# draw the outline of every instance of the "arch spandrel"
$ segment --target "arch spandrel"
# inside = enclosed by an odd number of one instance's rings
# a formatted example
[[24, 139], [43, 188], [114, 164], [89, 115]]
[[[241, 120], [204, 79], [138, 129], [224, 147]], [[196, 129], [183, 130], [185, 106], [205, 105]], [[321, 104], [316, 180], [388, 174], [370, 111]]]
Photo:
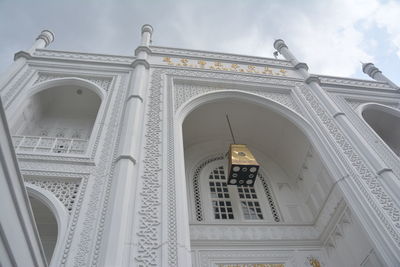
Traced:
[[103, 85], [97, 82], [91, 80], [78, 77], [52, 76], [50, 78], [41, 80], [40, 77], [36, 80], [32, 88], [30, 88], [29, 93], [25, 96], [27, 98], [41, 92], [42, 91], [57, 87], [64, 86], [74, 86], [86, 88], [94, 92], [102, 101], [105, 97], [108, 89], [109, 84]]
[[274, 89], [270, 89], [267, 85], [265, 88], [257, 87], [243, 87], [241, 88], [231, 87], [228, 85], [211, 85], [194, 83], [188, 82], [177, 82], [173, 85], [174, 89], [174, 107], [176, 111], [183, 105], [193, 100], [197, 97], [206, 94], [214, 92], [228, 91], [237, 92], [242, 92], [257, 95], [276, 102], [300, 114], [302, 114], [300, 109], [293, 99], [291, 93], [291, 89], [286, 88], [280, 90]]

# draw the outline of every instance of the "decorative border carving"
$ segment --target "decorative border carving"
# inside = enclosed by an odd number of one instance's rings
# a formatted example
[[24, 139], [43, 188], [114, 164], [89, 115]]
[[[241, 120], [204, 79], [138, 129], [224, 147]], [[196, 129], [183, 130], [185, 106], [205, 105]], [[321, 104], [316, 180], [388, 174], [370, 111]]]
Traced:
[[257, 240], [262, 241], [271, 240], [318, 240], [320, 233], [315, 227], [306, 225], [300, 226], [281, 225], [272, 223], [267, 225], [243, 225], [221, 224], [217, 225], [213, 224], [202, 224], [190, 225], [190, 235], [192, 240], [235, 240], [245, 241], [253, 240], [253, 241]]
[[[202, 94], [222, 90], [227, 90], [232, 88], [226, 87], [219, 87], [184, 83], [179, 82], [174, 84], [175, 96], [175, 111], [184, 103], [190, 99]], [[285, 93], [272, 92], [267, 89], [244, 89], [242, 90], [259, 95], [266, 98], [270, 99], [283, 105], [300, 114], [302, 113], [295, 102], [289, 92]], [[239, 90], [235, 88], [234, 90]]]
[[[102, 155], [100, 158], [100, 162], [109, 162], [111, 159], [111, 165], [109, 170], [105, 169], [102, 174], [104, 177], [104, 197], [101, 209], [100, 217], [98, 227], [96, 232], [96, 239], [95, 248], [93, 254], [93, 258], [91, 264], [93, 266], [97, 266], [99, 255], [100, 257], [100, 249], [105, 225], [106, 217], [108, 211], [110, 198], [111, 188], [114, 175], [115, 167], [115, 163], [118, 155], [120, 140], [121, 130], [123, 115], [123, 102], [125, 101], [126, 93], [128, 89], [127, 85], [128, 77], [123, 77], [117, 91], [118, 94], [112, 109], [112, 114], [109, 121], [118, 121], [118, 131], [115, 131], [114, 125], [110, 124], [106, 132], [106, 140], [112, 140], [114, 136], [115, 143], [110, 141], [103, 147], [102, 151]], [[113, 151], [112, 155], [110, 160], [109, 151]], [[118, 133], [116, 137], [114, 133]]]
[[168, 164], [167, 171], [168, 169], [167, 184], [167, 196], [168, 220], [168, 266], [177, 266], [177, 247], [178, 249], [176, 227], [177, 229], [176, 220], [176, 200], [175, 177], [175, 165], [174, 142], [174, 116], [173, 118], [174, 110], [172, 107], [173, 97], [172, 93], [170, 93], [167, 98], [168, 116], [168, 148], [167, 152], [168, 160]]
[[202, 221], [204, 220], [204, 216], [202, 206], [202, 200], [200, 190], [201, 192], [201, 187], [199, 183], [199, 176], [203, 168], [208, 164], [215, 161], [224, 159], [224, 155], [216, 155], [204, 161], [196, 167], [193, 177], [193, 189], [195, 205], [196, 219], [198, 221]]
[[[336, 143], [337, 147], [334, 147], [337, 154], [341, 157], [345, 156], [350, 164], [347, 168], [353, 181], [355, 182], [366, 199], [379, 217], [386, 228], [398, 245], [400, 245], [400, 238], [399, 234], [400, 224], [400, 211], [398, 207], [386, 193], [382, 187], [378, 179], [364, 162], [360, 155], [352, 146], [345, 135], [341, 132], [340, 128], [336, 125], [335, 121], [322, 106], [308, 87], [301, 83], [297, 83], [303, 96], [326, 129]], [[341, 151], [338, 150], [339, 147]]]
[[[352, 98], [344, 97], [344, 99], [349, 106], [354, 110], [356, 110], [361, 104], [368, 103], [376, 103], [380, 104], [393, 108], [398, 109], [398, 107], [397, 103], [391, 103], [382, 101], [370, 100], [365, 100]], [[338, 98], [340, 97], [335, 96]]]
[[289, 61], [257, 57], [245, 56], [240, 56], [240, 55], [211, 52], [191, 50], [171, 48], [166, 47], [154, 46], [150, 46], [152, 54], [159, 54], [168, 55], [181, 56], [201, 58], [207, 58], [214, 59], [220, 61], [238, 61], [247, 62], [266, 65], [272, 65], [286, 67], [293, 67]]
[[321, 81], [321, 85], [328, 85], [333, 86], [331, 85], [338, 86], [353, 86], [365, 88], [378, 89], [376, 88], [394, 90], [391, 86], [384, 82], [361, 80], [347, 78], [333, 77], [329, 77], [319, 76], [319, 77]]
[[[89, 195], [87, 195], [88, 201], [83, 218], [83, 227], [80, 233], [78, 249], [74, 262], [74, 266], [88, 266], [91, 250], [93, 258], [91, 264], [93, 266], [97, 266], [101, 243], [104, 230], [105, 217], [107, 213], [110, 190], [115, 162], [114, 159], [116, 153], [109, 153], [118, 149], [115, 144], [118, 137], [117, 132], [113, 124], [109, 124], [104, 134], [104, 139], [107, 140], [101, 150], [98, 166], [93, 173], [93, 184]], [[110, 115], [109, 120], [113, 122], [120, 122], [122, 118], [122, 109], [126, 94], [127, 87], [126, 85], [127, 77], [123, 76], [117, 90], [113, 90], [117, 95], [113, 103], [112, 109], [109, 111]]]
[[30, 161], [24, 161], [18, 160], [21, 172], [27, 175], [41, 175], [40, 172], [47, 173], [52, 173], [55, 175], [63, 173], [61, 177], [72, 177], [70, 178], [76, 177], [76, 174], [82, 175], [83, 174], [88, 174], [93, 170], [93, 166], [84, 165], [55, 163], [44, 162]]
[[[139, 229], [137, 233], [138, 238], [137, 247], [137, 253], [135, 258], [142, 266], [157, 266], [159, 263], [160, 230], [161, 190], [161, 170], [162, 166], [161, 159], [162, 133], [161, 82], [162, 79], [160, 70], [157, 69], [153, 71], [148, 99], [149, 102], [145, 120], [146, 122], [145, 133], [146, 139], [145, 139], [143, 164], [144, 172], [141, 178], [142, 183], [141, 190], [141, 198], [138, 212], [139, 220]], [[169, 185], [167, 190], [175, 190], [175, 183], [172, 189]], [[176, 228], [176, 225], [169, 225], [169, 228]], [[168, 195], [175, 192], [168, 191]], [[172, 208], [176, 207], [174, 202]], [[169, 204], [168, 209], [172, 207]], [[170, 238], [170, 233], [167, 234]]]
[[116, 63], [129, 64], [134, 61], [135, 57], [122, 56], [118, 56], [98, 54], [83, 53], [75, 52], [68, 52], [52, 50], [43, 49], [37, 49], [33, 54], [34, 57], [43, 57], [48, 58], [67, 59], [71, 60], [90, 61], [95, 62]]
[[22, 91], [23, 87], [22, 84], [27, 82], [32, 75], [33, 75], [35, 71], [31, 68], [27, 68], [17, 79], [8, 89], [7, 91], [8, 92], [3, 95], [2, 100], [4, 104], [4, 108], [7, 109], [11, 104], [18, 94]]
[[258, 263], [262, 260], [269, 261], [273, 261], [270, 263], [275, 263], [280, 261], [286, 264], [290, 264], [289, 266], [296, 266], [295, 261], [294, 253], [291, 251], [279, 251], [257, 250], [239, 250], [235, 249], [233, 250], [199, 250], [198, 255], [200, 259], [200, 267], [208, 267], [213, 266], [214, 260], [218, 260], [218, 262], [226, 261], [230, 263], [233, 260], [240, 260], [242, 263], [244, 258], [250, 262]]
[[91, 82], [97, 85], [105, 91], [108, 92], [109, 89], [111, 84], [112, 78], [105, 78], [90, 76], [74, 74], [70, 73], [68, 74], [58, 73], [38, 72], [38, 76], [36, 80], [33, 84], [34, 85], [46, 81], [60, 78], [73, 77], [79, 78], [90, 81]]
[[55, 196], [60, 202], [64, 204], [64, 205], [70, 214], [76, 201], [76, 198], [78, 194], [80, 185], [80, 179], [63, 179], [47, 178], [29, 177], [24, 178], [26, 184], [31, 184], [36, 185], [50, 192], [55, 195]]
[[[362, 117], [361, 117], [354, 111], [349, 108], [350, 107], [356, 109], [352, 106], [350, 101], [354, 101], [339, 96], [335, 96], [335, 100], [337, 103], [343, 110], [351, 121], [372, 147], [384, 162], [391, 168], [393, 172], [397, 177], [400, 181], [400, 168], [399, 159], [391, 150], [381, 138], [375, 132]], [[387, 106], [393, 108], [398, 109], [397, 104], [393, 103], [386, 103], [382, 101], [378, 101], [356, 100], [358, 104], [371, 103], [375, 103]]]

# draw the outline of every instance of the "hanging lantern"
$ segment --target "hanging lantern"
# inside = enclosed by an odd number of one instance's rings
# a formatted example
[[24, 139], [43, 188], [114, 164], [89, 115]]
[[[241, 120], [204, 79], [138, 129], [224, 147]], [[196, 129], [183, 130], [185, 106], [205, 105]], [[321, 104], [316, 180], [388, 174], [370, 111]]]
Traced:
[[236, 185], [240, 186], [244, 185], [253, 186], [255, 182], [259, 168], [259, 164], [257, 162], [255, 158], [246, 145], [240, 144], [231, 144], [229, 152], [229, 170], [228, 185]]

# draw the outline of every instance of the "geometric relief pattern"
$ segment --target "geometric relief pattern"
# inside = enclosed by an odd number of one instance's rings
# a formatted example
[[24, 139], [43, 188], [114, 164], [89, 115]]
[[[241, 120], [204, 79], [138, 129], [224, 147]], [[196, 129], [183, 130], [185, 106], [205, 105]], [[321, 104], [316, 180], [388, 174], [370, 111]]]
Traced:
[[[115, 150], [119, 149], [115, 145], [117, 141], [118, 134], [115, 125], [120, 125], [122, 118], [122, 109], [125, 95], [128, 88], [126, 85], [127, 77], [122, 75], [117, 89], [108, 96], [107, 103], [110, 116], [108, 120], [115, 123], [111, 123], [107, 125], [102, 133], [104, 140], [107, 140], [100, 151], [96, 166], [91, 174], [91, 185], [86, 194], [87, 202], [83, 210], [83, 222], [79, 232], [79, 242], [77, 250], [75, 252], [73, 266], [87, 266], [89, 261], [89, 257], [92, 256], [91, 266], [98, 266], [98, 259], [100, 252], [105, 225], [105, 218], [107, 214], [108, 202], [108, 198], [111, 192], [110, 187], [113, 176], [113, 169], [115, 165], [114, 154], [115, 156]], [[66, 258], [70, 250], [66, 247], [63, 257]], [[62, 262], [61, 267], [66, 265]], [[112, 94], [117, 94], [114, 98]], [[105, 164], [110, 162], [112, 164]]]
[[399, 234], [400, 224], [400, 212], [399, 208], [387, 194], [381, 184], [377, 176], [371, 171], [340, 129], [336, 124], [334, 118], [324, 109], [308, 87], [303, 84], [298, 84], [304, 97], [316, 114], [319, 119], [328, 131], [337, 145], [343, 152], [339, 152], [335, 146], [334, 148], [338, 154], [344, 155], [350, 163], [353, 168], [347, 168], [353, 180], [357, 185], [380, 218], [383, 223], [398, 245], [400, 245], [400, 238]]
[[[218, 266], [225, 267], [229, 266], [236, 267], [265, 267], [275, 267], [296, 266], [295, 256], [292, 252], [287, 252], [283, 250], [279, 251], [255, 250], [198, 250], [198, 255], [200, 263], [200, 267]], [[233, 262], [240, 262], [239, 264], [231, 263]]]
[[25, 183], [35, 185], [49, 191], [62, 202], [67, 209], [69, 213], [71, 213], [79, 191], [80, 179], [65, 180], [55, 179], [28, 178], [25, 178]]
[[280, 222], [281, 220], [281, 216], [277, 207], [274, 201], [273, 195], [269, 185], [264, 177], [260, 172], [258, 175], [258, 176], [263, 186], [267, 199], [268, 203], [270, 208], [275, 222]]
[[[232, 89], [228, 87], [224, 88], [204, 85], [200, 85], [184, 83], [177, 83], [174, 85], [175, 95], [175, 110], [179, 108], [182, 104], [196, 96], [211, 92], [222, 90], [239, 90], [237, 89]], [[299, 113], [301, 112], [298, 107], [294, 101], [289, 93], [284, 93], [270, 92], [266, 89], [243, 89], [243, 91], [249, 92], [269, 99], [279, 103]]]
[[107, 92], [109, 88], [111, 83], [111, 79], [109, 78], [105, 78], [95, 77], [91, 76], [91, 77], [79, 75], [71, 74], [48, 73], [44, 73], [40, 72], [39, 71], [37, 80], [34, 83], [34, 85], [39, 83], [42, 82], [55, 79], [71, 77], [79, 78], [87, 80], [92, 82], [97, 85], [101, 88], [105, 90]]
[[[380, 157], [384, 161], [397, 177], [400, 181], [400, 168], [399, 159], [391, 150], [387, 145], [381, 138], [377, 138], [376, 133], [364, 119], [362, 116], [360, 116], [350, 108], [349, 104], [349, 100], [338, 96], [334, 100], [345, 113], [354, 126], [361, 132], [366, 140], [372, 147]], [[398, 109], [397, 104], [391, 103], [386, 103], [381, 101], [380, 105], [381, 104], [393, 108]], [[374, 104], [379, 102], [371, 101], [365, 101], [365, 103], [370, 103]]]
[[13, 101], [12, 101], [21, 91], [24, 85], [27, 81], [29, 77], [33, 75], [34, 71], [33, 69], [28, 68], [26, 71], [21, 74], [15, 82], [11, 84], [11, 85], [5, 93], [3, 91], [2, 96], [2, 100], [4, 104], [4, 108], [7, 109]]
[[160, 232], [161, 190], [161, 159], [162, 135], [161, 130], [162, 126], [161, 93], [161, 71], [155, 70], [152, 77], [149, 95], [149, 104], [146, 113], [145, 139], [144, 149], [145, 153], [143, 161], [143, 166], [144, 172], [141, 178], [142, 186], [141, 191], [141, 199], [138, 213], [139, 219], [139, 228], [137, 234], [137, 253], [136, 258], [140, 266], [157, 266], [160, 262], [158, 249], [160, 245], [159, 236]]
[[398, 109], [399, 108], [397, 103], [391, 103], [380, 101], [375, 100], [377, 99], [371, 100], [364, 100], [345, 98], [347, 99], [345, 99], [349, 106], [350, 105], [355, 111], [361, 104], [368, 103], [380, 104], [382, 105], [396, 109]]
[[203, 168], [208, 164], [214, 161], [218, 160], [222, 160], [224, 157], [223, 155], [219, 155], [214, 157], [213, 157], [206, 160], [199, 165], [195, 170], [193, 178], [193, 188], [195, 204], [195, 208], [196, 220], [199, 221], [203, 221], [204, 219], [203, 211], [202, 207], [201, 194], [200, 189], [199, 176]]

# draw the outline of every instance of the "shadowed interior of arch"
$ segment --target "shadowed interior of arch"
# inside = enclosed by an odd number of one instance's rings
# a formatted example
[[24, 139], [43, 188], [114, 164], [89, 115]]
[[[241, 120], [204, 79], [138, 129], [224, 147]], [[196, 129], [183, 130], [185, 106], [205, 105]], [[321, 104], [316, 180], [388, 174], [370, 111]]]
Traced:
[[48, 264], [50, 262], [57, 242], [58, 232], [58, 225], [55, 217], [53, 213], [43, 202], [31, 196], [29, 197], [36, 224]]
[[[317, 153], [312, 148], [311, 143], [301, 130], [293, 123], [282, 115], [266, 107], [247, 101], [229, 98], [201, 105], [190, 113], [183, 122], [183, 138], [185, 158], [185, 166], [188, 176], [189, 184], [193, 187], [193, 171], [206, 157], [217, 154], [226, 154], [229, 144], [233, 143], [225, 116], [228, 113], [237, 143], [247, 145], [255, 156], [266, 176], [270, 185], [270, 190], [276, 197], [276, 206], [280, 209], [282, 216], [280, 223], [312, 223], [318, 215], [332, 187], [333, 181]], [[215, 221], [213, 206], [209, 204], [213, 195], [209, 183], [200, 182], [202, 202], [205, 216], [205, 221]], [[208, 170], [201, 174], [199, 179], [203, 181], [213, 179], [209, 174], [229, 160], [226, 157], [221, 163], [212, 170]], [[268, 216], [258, 216], [268, 222], [274, 223], [273, 217], [268, 221]], [[196, 213], [194, 205], [191, 209], [191, 215]], [[196, 223], [196, 216], [192, 216], [192, 222]], [[261, 182], [254, 187], [263, 187]], [[256, 194], [265, 194], [264, 189]], [[246, 218], [238, 214], [235, 218]], [[191, 195], [192, 200], [197, 196]], [[196, 199], [190, 202], [196, 203]]]
[[380, 137], [392, 150], [396, 155], [400, 157], [400, 112], [394, 110], [391, 112], [397, 112], [397, 116], [387, 111], [382, 110], [374, 106], [370, 107], [368, 106], [362, 111], [362, 115], [365, 120], [371, 127]]
[[14, 138], [15, 145], [17, 148], [17, 152], [26, 151], [31, 151], [61, 153], [72, 153], [81, 154], [85, 152], [101, 102], [100, 97], [92, 91], [84, 87], [63, 85], [47, 89], [39, 92], [24, 101], [16, 118], [11, 128]]

